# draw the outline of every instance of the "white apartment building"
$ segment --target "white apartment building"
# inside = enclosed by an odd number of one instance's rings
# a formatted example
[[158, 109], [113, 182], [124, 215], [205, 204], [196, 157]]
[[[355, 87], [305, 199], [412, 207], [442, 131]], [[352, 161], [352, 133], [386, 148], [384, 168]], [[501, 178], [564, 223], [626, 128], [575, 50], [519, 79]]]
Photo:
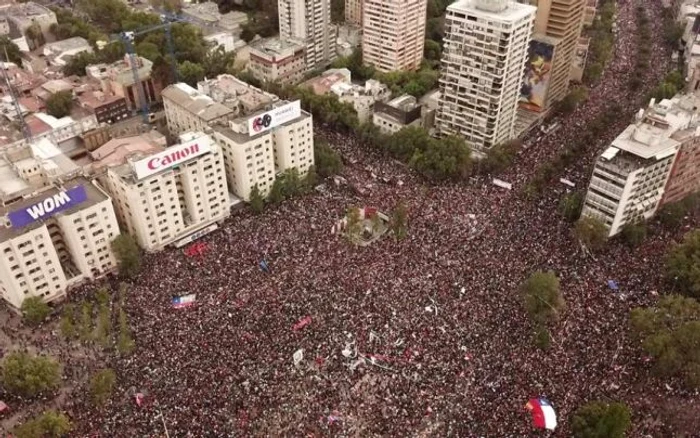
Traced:
[[192, 87], [184, 83], [178, 83], [166, 87], [162, 93], [163, 103], [169, 132], [173, 137], [186, 132], [204, 131], [207, 127], [218, 122], [225, 122], [234, 118], [236, 112], [230, 108], [216, 101]]
[[513, 138], [520, 91], [535, 15], [536, 7], [505, 0], [459, 0], [448, 6], [445, 23], [445, 45], [441, 63], [440, 92], [442, 97], [436, 116], [436, 128], [439, 135], [461, 135], [477, 150], [484, 150]]
[[424, 56], [424, 48], [427, 5], [427, 0], [363, 0], [362, 21], [363, 37], [362, 46], [364, 63], [373, 66], [379, 71], [386, 72], [401, 70], [415, 70], [419, 68]]
[[345, 21], [346, 23], [358, 26], [362, 26], [363, 16], [364, 0], [345, 0]]
[[331, 21], [331, 0], [278, 0], [279, 36], [282, 40], [293, 41], [302, 44], [305, 48], [305, 63], [308, 70], [326, 67], [336, 56], [335, 44], [336, 40], [336, 30]]
[[650, 218], [655, 212], [663, 197], [676, 155], [682, 143], [677, 136], [684, 135], [682, 131], [697, 123], [697, 113], [695, 104], [685, 105], [683, 99], [663, 100], [655, 106], [653, 98], [648, 108], [639, 112], [634, 123], [627, 127], [600, 156], [595, 165], [581, 215], [599, 218], [609, 230], [609, 237], [619, 233], [625, 225]]
[[[178, 245], [179, 241], [188, 240], [191, 235], [216, 228], [230, 213], [230, 203], [221, 149], [209, 136], [200, 132], [181, 134], [180, 143], [154, 153], [143, 153], [143, 148], [128, 155], [108, 144], [92, 153], [110, 162], [109, 155], [115, 153], [123, 155], [123, 164], [108, 166], [102, 180], [106, 180], [107, 187], [113, 198], [120, 221], [145, 251], [158, 251], [171, 244]], [[99, 150], [107, 146], [110, 153]]]
[[304, 47], [293, 42], [276, 38], [265, 39], [252, 42], [249, 46], [249, 56], [248, 71], [259, 80], [265, 82], [278, 82], [281, 84], [288, 84], [295, 85], [301, 81], [306, 70]]
[[0, 230], [0, 292], [5, 300], [15, 308], [20, 308], [25, 297], [36, 296], [51, 301], [64, 296], [68, 288], [88, 279], [108, 273], [116, 267], [116, 261], [111, 250], [111, 243], [120, 233], [110, 197], [90, 181], [79, 175], [80, 169], [45, 138], [31, 146], [21, 145], [7, 148], [0, 164]]
[[299, 100], [288, 103], [283, 103], [269, 111], [257, 113], [231, 122], [226, 126], [215, 126], [213, 137], [223, 150], [227, 177], [231, 191], [243, 200], [249, 200], [252, 188], [256, 185], [264, 196], [268, 193], [277, 175], [287, 169], [296, 168], [301, 176], [305, 175], [314, 163], [313, 134], [313, 123], [311, 114], [301, 110]]

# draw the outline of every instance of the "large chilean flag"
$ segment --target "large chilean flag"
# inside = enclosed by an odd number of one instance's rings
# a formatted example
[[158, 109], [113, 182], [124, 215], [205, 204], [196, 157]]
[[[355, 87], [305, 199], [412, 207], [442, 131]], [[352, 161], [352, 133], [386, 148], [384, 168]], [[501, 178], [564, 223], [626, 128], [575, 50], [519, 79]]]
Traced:
[[544, 398], [534, 398], [529, 400], [525, 407], [531, 412], [534, 426], [543, 429], [554, 430], [557, 425], [557, 421], [555, 412], [550, 402]]

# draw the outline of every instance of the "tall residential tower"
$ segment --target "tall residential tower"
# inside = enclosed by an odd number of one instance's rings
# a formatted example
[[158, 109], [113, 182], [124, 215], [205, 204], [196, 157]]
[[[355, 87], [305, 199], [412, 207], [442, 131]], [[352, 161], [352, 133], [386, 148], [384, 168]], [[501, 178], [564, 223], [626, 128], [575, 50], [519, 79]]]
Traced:
[[436, 117], [436, 127], [440, 135], [461, 135], [476, 149], [484, 150], [514, 137], [515, 118], [528, 48], [536, 11], [535, 7], [504, 0], [459, 0], [448, 7], [445, 22], [445, 46], [442, 58], [440, 84], [441, 98]]
[[327, 66], [336, 56], [335, 47], [336, 36], [335, 28], [331, 23], [331, 11], [330, 0], [279, 0], [278, 5], [280, 39], [297, 42], [305, 46], [306, 66], [308, 71]]
[[363, 60], [365, 64], [374, 66], [378, 70], [384, 72], [399, 70], [415, 70], [419, 68], [423, 58], [427, 7], [427, 0], [364, 0], [364, 6], [362, 14], [363, 42], [362, 40]]

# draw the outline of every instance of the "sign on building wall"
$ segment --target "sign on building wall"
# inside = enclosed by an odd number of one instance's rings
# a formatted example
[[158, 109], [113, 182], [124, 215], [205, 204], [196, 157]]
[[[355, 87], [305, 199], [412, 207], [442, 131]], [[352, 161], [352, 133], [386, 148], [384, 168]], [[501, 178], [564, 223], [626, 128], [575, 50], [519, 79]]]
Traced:
[[36, 221], [46, 219], [57, 213], [75, 206], [87, 200], [87, 194], [84, 187], [81, 185], [71, 189], [57, 193], [25, 208], [10, 212], [8, 216], [11, 223], [12, 227], [23, 227]]
[[253, 117], [248, 120], [248, 131], [250, 136], [253, 136], [271, 129], [301, 116], [301, 112], [300, 101], [294, 101]]
[[552, 68], [554, 52], [554, 46], [546, 42], [534, 40], [530, 41], [525, 77], [521, 86], [520, 101], [520, 105], [527, 110], [540, 112], [545, 109]]
[[211, 151], [211, 139], [207, 136], [203, 136], [196, 139], [177, 145], [171, 147], [159, 153], [132, 163], [136, 176], [139, 180], [172, 167], [198, 156], [202, 155]]

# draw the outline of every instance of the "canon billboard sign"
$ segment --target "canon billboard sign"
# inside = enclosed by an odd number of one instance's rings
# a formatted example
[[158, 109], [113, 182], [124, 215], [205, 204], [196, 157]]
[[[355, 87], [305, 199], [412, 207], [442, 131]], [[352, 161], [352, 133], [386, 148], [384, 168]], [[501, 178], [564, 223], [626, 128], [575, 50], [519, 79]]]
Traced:
[[133, 167], [137, 178], [139, 180], [167, 169], [186, 161], [211, 151], [211, 139], [207, 136], [203, 136], [194, 140], [170, 147], [164, 151], [133, 163]]
[[301, 112], [300, 101], [295, 101], [286, 104], [264, 113], [255, 116], [248, 120], [248, 130], [250, 137], [269, 130], [275, 127], [301, 116]]

